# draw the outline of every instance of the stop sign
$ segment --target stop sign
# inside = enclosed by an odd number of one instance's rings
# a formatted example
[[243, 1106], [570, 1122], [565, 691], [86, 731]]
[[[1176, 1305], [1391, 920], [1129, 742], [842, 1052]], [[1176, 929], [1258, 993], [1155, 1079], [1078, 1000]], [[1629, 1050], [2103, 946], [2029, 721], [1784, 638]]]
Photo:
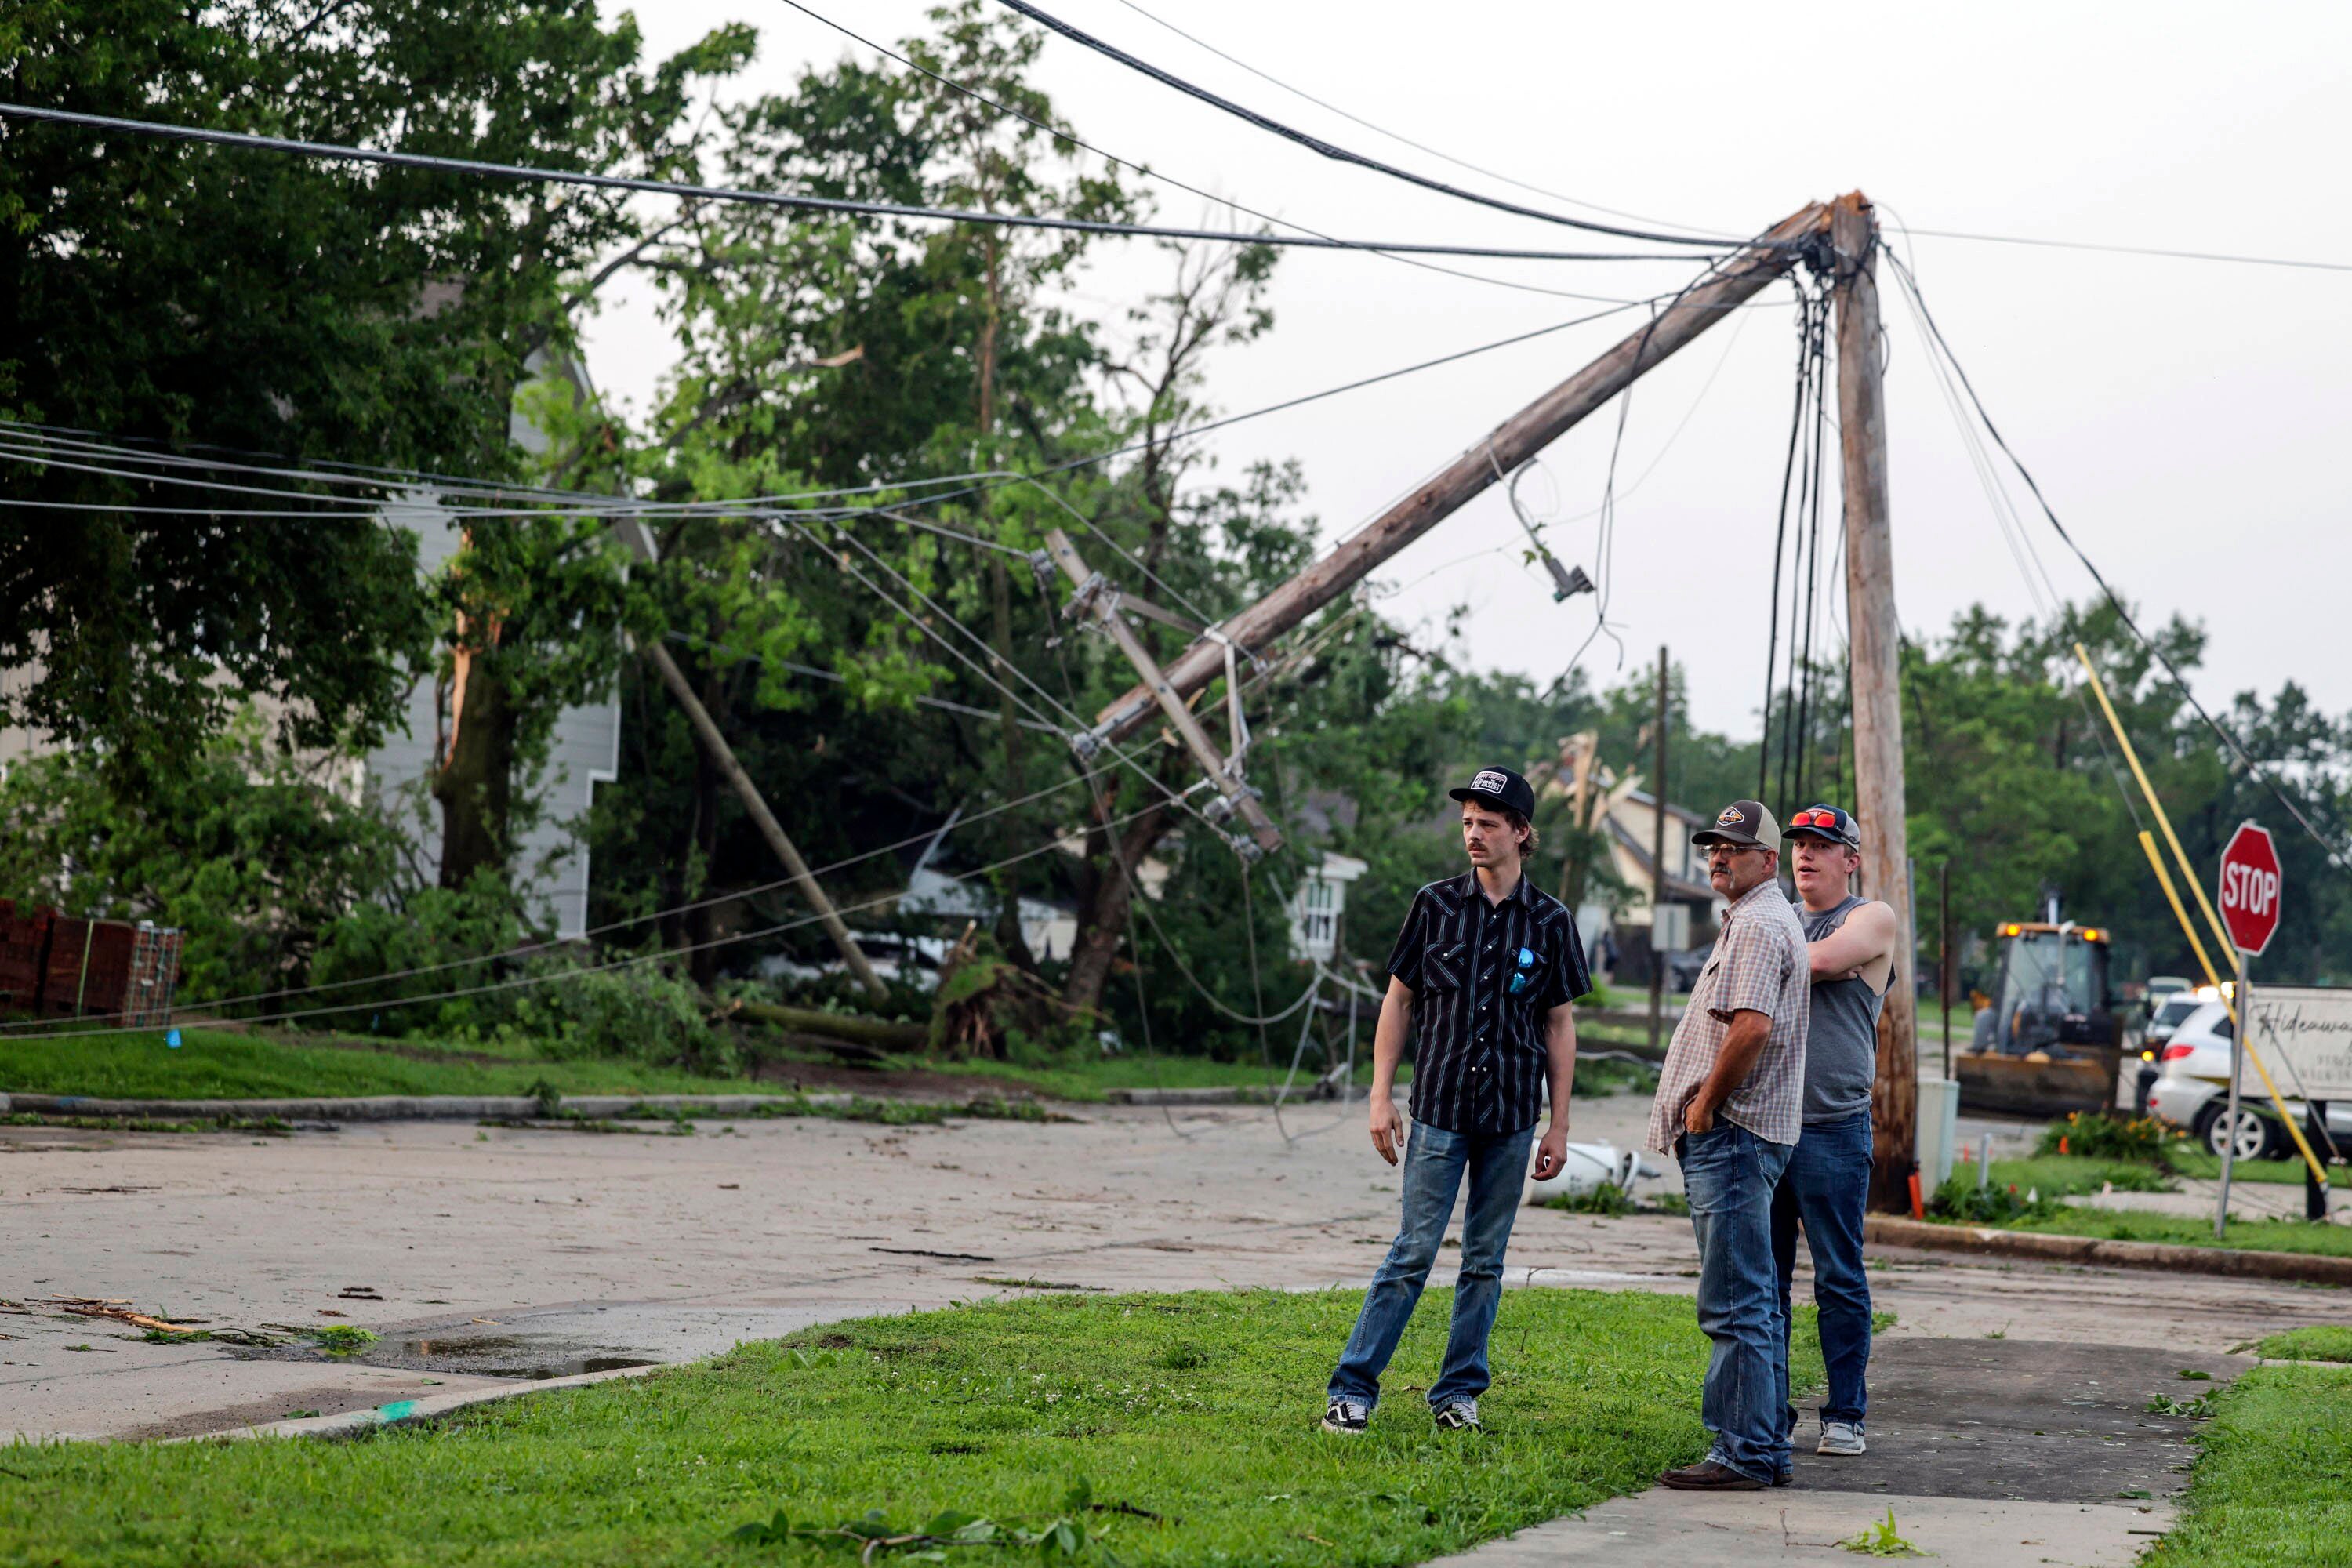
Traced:
[[2281, 869], [2271, 834], [2249, 820], [2239, 826], [2222, 855], [2220, 874], [2220, 914], [2236, 947], [2258, 956], [2275, 934], [2280, 919]]

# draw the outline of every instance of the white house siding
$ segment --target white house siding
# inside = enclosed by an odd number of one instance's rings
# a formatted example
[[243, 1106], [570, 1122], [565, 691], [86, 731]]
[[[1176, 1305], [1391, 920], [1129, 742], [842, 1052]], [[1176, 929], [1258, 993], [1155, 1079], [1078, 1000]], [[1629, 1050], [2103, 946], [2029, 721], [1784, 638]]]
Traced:
[[[564, 708], [557, 720], [546, 766], [536, 782], [540, 820], [520, 841], [514, 868], [518, 886], [529, 900], [544, 904], [558, 936], [575, 939], [586, 931], [590, 866], [583, 831], [595, 784], [616, 778], [621, 715], [616, 695], [600, 702]], [[416, 844], [416, 863], [429, 879], [439, 874], [439, 811], [425, 786], [442, 725], [436, 679], [428, 671], [413, 682], [405, 702], [404, 732], [391, 734], [365, 758], [363, 787], [387, 810], [396, 814]], [[386, 521], [416, 535], [421, 571], [437, 573], [459, 547], [459, 532], [448, 513], [427, 499], [386, 510]], [[559, 857], [541, 873], [551, 854]]]

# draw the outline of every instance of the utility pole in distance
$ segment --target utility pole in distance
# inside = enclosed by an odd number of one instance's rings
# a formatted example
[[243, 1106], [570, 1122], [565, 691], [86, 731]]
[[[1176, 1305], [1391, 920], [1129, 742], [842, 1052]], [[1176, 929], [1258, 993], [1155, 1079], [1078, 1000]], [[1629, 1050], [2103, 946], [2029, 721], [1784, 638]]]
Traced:
[[1665, 970], [1664, 951], [1660, 942], [1666, 888], [1664, 856], [1667, 809], [1665, 783], [1668, 752], [1668, 648], [1662, 644], [1659, 655], [1654, 721], [1654, 776], [1652, 785], [1654, 808], [1652, 916], [1652, 973], [1650, 982], [1649, 1045], [1654, 1053], [1661, 1049]]
[[[781, 826], [679, 667], [659, 640], [640, 646], [638, 651], [651, 665], [688, 718], [696, 735], [830, 937], [848, 970], [876, 1001], [887, 1003], [890, 994], [795, 846]], [[652, 543], [634, 517], [616, 518], [613, 531], [639, 558], [650, 563], [655, 560]]]
[[1907, 848], [1899, 676], [1899, 629], [1894, 599], [1879, 309], [1874, 276], [1877, 227], [1871, 204], [1857, 191], [1832, 204], [1843, 496], [1851, 649], [1850, 661], [1857, 812], [1864, 837], [1864, 893], [1890, 904], [1897, 920], [1898, 940], [1880, 1021], [1873, 1105], [1874, 1132], [1870, 1204], [1877, 1212], [1908, 1213], [1916, 1159], [1916, 952]]

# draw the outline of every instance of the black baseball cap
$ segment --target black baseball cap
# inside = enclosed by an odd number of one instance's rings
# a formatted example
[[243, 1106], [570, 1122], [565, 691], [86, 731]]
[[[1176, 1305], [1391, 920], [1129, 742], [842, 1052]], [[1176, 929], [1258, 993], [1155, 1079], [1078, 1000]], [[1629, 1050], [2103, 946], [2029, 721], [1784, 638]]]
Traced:
[[1781, 847], [1781, 833], [1770, 812], [1756, 800], [1738, 800], [1722, 810], [1713, 825], [1692, 834], [1692, 843], [1703, 845], [1718, 843], [1778, 851]]
[[1787, 829], [1789, 836], [1814, 837], [1856, 849], [1860, 849], [1858, 826], [1852, 816], [1842, 808], [1825, 805], [1816, 805], [1793, 815]]
[[1507, 768], [1490, 766], [1481, 769], [1467, 785], [1448, 791], [1451, 799], [1464, 802], [1475, 800], [1492, 806], [1518, 813], [1522, 817], [1532, 817], [1535, 808], [1535, 797], [1531, 785], [1518, 773]]

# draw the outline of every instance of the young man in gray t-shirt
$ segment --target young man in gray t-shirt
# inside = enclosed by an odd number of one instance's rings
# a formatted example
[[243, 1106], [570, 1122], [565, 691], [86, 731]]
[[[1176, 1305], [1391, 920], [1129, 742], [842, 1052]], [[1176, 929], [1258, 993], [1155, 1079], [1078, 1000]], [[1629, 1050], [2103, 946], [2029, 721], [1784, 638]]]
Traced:
[[[1872, 1093], [1876, 1070], [1877, 1019], [1894, 972], [1899, 928], [1889, 905], [1853, 896], [1850, 886], [1860, 861], [1858, 826], [1844, 810], [1824, 805], [1794, 814], [1786, 829], [1811, 961], [1811, 979], [1801, 1135], [1773, 1194], [1772, 1234], [1784, 1330], [1789, 1320], [1797, 1234], [1801, 1226], [1812, 1262], [1820, 1337], [1829, 1380], [1816, 1452], [1826, 1456], [1863, 1453], [1872, 1307], [1862, 1242], [1873, 1152]], [[1792, 1437], [1798, 1415], [1790, 1406], [1783, 1418]]]

